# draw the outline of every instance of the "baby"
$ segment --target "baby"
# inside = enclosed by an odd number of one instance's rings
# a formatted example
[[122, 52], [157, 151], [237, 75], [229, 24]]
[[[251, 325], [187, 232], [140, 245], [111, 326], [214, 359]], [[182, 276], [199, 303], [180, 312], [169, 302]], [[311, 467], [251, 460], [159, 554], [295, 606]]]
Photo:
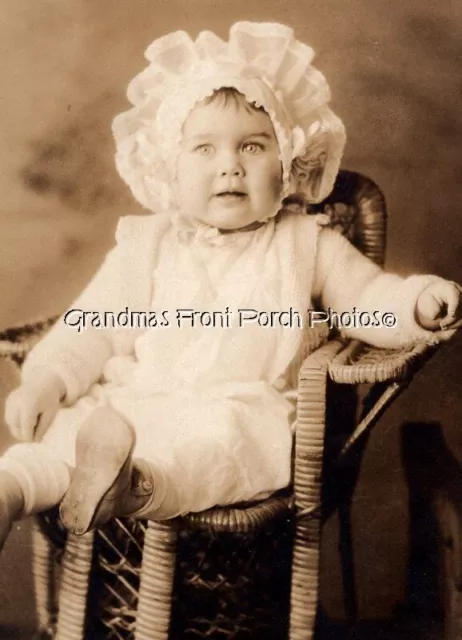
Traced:
[[[308, 310], [315, 307], [343, 311], [388, 312], [396, 315], [395, 327], [351, 328], [344, 333], [378, 346], [389, 347], [448, 339], [459, 326], [460, 286], [432, 275], [404, 278], [383, 272], [334, 231], [321, 226], [318, 219], [287, 207], [287, 196], [296, 193], [310, 203], [320, 202], [330, 193], [338, 171], [345, 141], [343, 125], [328, 107], [329, 91], [324, 76], [311, 66], [312, 50], [295, 39], [291, 29], [279, 24], [236, 23], [231, 29], [228, 43], [205, 31], [193, 42], [185, 32], [175, 32], [157, 40], [146, 50], [149, 65], [129, 86], [128, 95], [134, 106], [114, 120], [117, 168], [137, 199], [153, 214], [122, 218], [116, 231], [117, 244], [72, 309], [91, 312], [90, 318], [116, 317], [124, 309], [154, 313], [157, 321], [149, 327], [90, 324], [83, 332], [74, 329], [67, 313], [31, 352], [22, 369], [22, 383], [6, 400], [6, 421], [18, 441], [0, 460], [0, 546], [15, 520], [59, 504], [62, 522], [78, 535], [118, 514], [157, 519], [265, 496], [289, 484], [298, 367], [308, 345], [315, 349], [320, 337], [307, 323]], [[241, 319], [248, 309], [280, 313], [292, 309], [300, 320], [289, 327], [277, 322], [270, 327]], [[206, 313], [223, 321], [200, 322]]]

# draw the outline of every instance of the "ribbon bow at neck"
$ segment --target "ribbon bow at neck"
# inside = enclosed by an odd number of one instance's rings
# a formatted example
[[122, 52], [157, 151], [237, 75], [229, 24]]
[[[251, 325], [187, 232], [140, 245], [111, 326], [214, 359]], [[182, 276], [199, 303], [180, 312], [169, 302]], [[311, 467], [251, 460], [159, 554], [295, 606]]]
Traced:
[[171, 215], [172, 224], [176, 229], [180, 240], [187, 243], [196, 240], [197, 242], [217, 246], [222, 246], [230, 238], [235, 234], [224, 234], [217, 228], [206, 224], [190, 216], [185, 215], [180, 212]]

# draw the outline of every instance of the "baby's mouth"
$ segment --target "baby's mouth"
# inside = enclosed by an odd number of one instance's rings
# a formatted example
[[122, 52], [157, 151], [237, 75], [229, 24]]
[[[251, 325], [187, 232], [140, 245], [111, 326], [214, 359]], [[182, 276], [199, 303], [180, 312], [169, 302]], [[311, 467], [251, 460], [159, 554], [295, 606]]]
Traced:
[[244, 192], [236, 190], [226, 190], [215, 194], [215, 197], [222, 198], [235, 198], [239, 199], [247, 197], [247, 194]]

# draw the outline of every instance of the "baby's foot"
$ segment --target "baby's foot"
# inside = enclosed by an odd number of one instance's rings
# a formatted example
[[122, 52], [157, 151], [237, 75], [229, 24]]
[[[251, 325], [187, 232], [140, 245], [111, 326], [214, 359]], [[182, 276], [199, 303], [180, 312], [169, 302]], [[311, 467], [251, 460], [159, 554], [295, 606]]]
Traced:
[[0, 471], [0, 551], [1, 551], [15, 520], [19, 519], [24, 507], [24, 499], [21, 486], [13, 475], [5, 471]]
[[109, 408], [102, 408], [94, 413], [82, 426], [79, 431], [76, 444], [76, 467], [69, 488], [60, 505], [60, 517], [66, 528], [77, 535], [82, 535], [91, 528], [105, 522], [115, 515], [119, 495], [130, 487], [131, 477], [131, 456], [135, 441], [133, 430], [121, 417]]

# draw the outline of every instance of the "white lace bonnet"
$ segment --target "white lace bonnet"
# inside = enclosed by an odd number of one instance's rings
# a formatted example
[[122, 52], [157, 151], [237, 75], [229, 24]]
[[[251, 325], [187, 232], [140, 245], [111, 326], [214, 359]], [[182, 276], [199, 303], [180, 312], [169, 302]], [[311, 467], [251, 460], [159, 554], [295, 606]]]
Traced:
[[150, 64], [129, 83], [127, 95], [133, 107], [117, 116], [112, 123], [116, 145], [116, 168], [138, 201], [150, 211], [159, 211], [177, 206], [171, 186], [182, 137], [182, 127], [188, 115], [197, 103], [221, 87], [233, 87], [243, 94], [248, 101], [264, 108], [272, 121], [279, 147], [283, 173], [283, 197], [293, 193], [303, 193], [307, 201], [314, 203], [323, 200], [331, 192], [339, 167], [345, 142], [344, 125], [327, 105], [330, 99], [330, 91], [324, 76], [310, 64], [314, 54], [311, 48], [295, 39], [291, 28], [277, 23], [237, 22], [231, 28], [227, 43], [210, 31], [202, 31], [194, 42], [185, 31], [176, 31], [154, 41], [144, 53]]

